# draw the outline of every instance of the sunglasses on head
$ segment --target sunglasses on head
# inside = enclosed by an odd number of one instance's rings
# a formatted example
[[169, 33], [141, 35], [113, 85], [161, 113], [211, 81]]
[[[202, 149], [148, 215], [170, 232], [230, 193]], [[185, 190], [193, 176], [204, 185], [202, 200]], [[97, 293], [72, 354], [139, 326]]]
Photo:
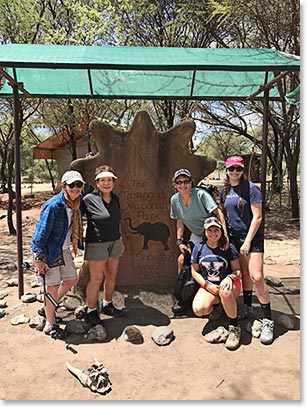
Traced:
[[73, 182], [69, 184], [67, 183], [66, 185], [70, 188], [72, 189], [73, 188], [76, 186], [76, 187], [81, 188], [83, 187], [83, 183], [80, 181], [77, 181]]
[[178, 185], [182, 185], [182, 184], [186, 185], [191, 183], [191, 180], [184, 180], [182, 181], [175, 181], [175, 184]]
[[237, 172], [241, 172], [243, 171], [243, 167], [238, 166], [240, 167], [230, 166], [232, 167], [228, 167], [227, 170], [231, 172], [233, 172], [235, 169]]

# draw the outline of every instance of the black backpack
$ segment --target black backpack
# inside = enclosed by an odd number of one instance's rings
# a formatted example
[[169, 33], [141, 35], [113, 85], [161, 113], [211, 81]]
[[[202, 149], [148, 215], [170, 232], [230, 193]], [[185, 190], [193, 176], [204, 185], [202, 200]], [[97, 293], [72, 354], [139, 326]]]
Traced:
[[217, 195], [219, 194], [219, 190], [217, 186], [210, 184], [206, 184], [203, 182], [202, 182], [197, 185], [197, 188], [200, 188], [205, 190], [214, 198], [215, 198], [215, 194]]
[[193, 279], [191, 272], [191, 266], [183, 266], [177, 278], [174, 289], [174, 297], [178, 300], [180, 304], [185, 303], [191, 303], [195, 295], [199, 288], [199, 284]]
[[[185, 254], [185, 259], [184, 264], [179, 274], [175, 283], [174, 292], [174, 296], [179, 302], [179, 304], [188, 303], [192, 303], [194, 297], [198, 290], [200, 286], [194, 279], [191, 272], [191, 264], [186, 265], [187, 260], [186, 259], [188, 251]], [[198, 254], [199, 255], [201, 251], [204, 243], [200, 247]]]

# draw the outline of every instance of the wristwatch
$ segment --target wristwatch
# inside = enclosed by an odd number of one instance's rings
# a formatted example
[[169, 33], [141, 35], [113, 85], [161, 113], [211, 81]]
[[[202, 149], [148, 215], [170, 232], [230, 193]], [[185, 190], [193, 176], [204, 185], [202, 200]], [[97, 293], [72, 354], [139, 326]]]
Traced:
[[33, 260], [38, 263], [46, 262], [45, 261], [45, 255], [42, 253], [37, 252], [33, 253]]

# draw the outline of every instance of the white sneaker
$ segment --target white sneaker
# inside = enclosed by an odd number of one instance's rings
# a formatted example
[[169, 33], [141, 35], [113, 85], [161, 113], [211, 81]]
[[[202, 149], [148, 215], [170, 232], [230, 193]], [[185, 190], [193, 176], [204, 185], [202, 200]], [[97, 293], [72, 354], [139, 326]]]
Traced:
[[229, 334], [225, 344], [226, 348], [230, 350], [234, 350], [237, 349], [240, 343], [241, 328], [238, 326], [229, 325]]
[[261, 333], [260, 338], [261, 343], [267, 345], [272, 343], [274, 339], [274, 321], [264, 318], [262, 321], [262, 329]]

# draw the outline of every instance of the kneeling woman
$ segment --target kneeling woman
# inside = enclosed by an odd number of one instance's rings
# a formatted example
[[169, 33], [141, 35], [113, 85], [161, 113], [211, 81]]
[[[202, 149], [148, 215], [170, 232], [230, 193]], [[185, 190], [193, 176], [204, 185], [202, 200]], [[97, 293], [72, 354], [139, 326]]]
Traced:
[[194, 312], [197, 316], [202, 316], [210, 314], [213, 309], [214, 304], [221, 303], [229, 319], [229, 335], [226, 342], [226, 348], [231, 349], [235, 349], [239, 346], [241, 330], [238, 324], [237, 313], [237, 300], [240, 294], [241, 289], [239, 256], [236, 247], [231, 244], [227, 250], [223, 250], [226, 240], [223, 230], [222, 225], [218, 219], [214, 217], [210, 217], [204, 221], [203, 241], [195, 246], [192, 253], [192, 277], [201, 285], [193, 301], [192, 307]]

